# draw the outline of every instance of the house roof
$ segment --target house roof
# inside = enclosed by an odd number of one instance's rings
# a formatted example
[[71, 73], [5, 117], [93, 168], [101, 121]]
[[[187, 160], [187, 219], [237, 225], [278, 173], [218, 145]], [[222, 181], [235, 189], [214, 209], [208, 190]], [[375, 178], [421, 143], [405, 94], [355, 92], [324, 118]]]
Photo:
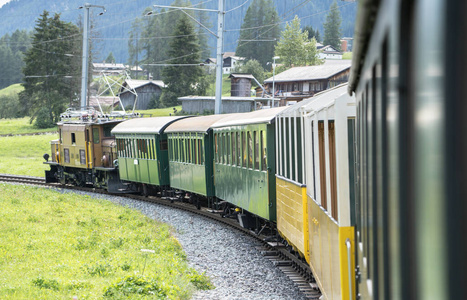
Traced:
[[249, 79], [254, 80], [254, 78], [252, 74], [240, 73], [233, 73], [231, 74], [230, 74], [228, 78], [245, 78]]
[[164, 88], [165, 86], [166, 85], [162, 82], [164, 81], [156, 80], [139, 80], [129, 79], [131, 80], [126, 80], [124, 83], [125, 86], [127, 86], [132, 89], [136, 89], [143, 86], [150, 84], [151, 84], [161, 87], [159, 88]]
[[[351, 64], [351, 60], [326, 60], [322, 65], [299, 67], [294, 67], [276, 75], [275, 75], [274, 79], [275, 83], [280, 82], [307, 81], [314, 80], [327, 79], [337, 74], [350, 69]], [[273, 77], [270, 77], [263, 82], [268, 83], [273, 83]]]
[[98, 106], [98, 104], [108, 106], [116, 105], [118, 104], [120, 99], [118, 97], [106, 96], [99, 96], [101, 97], [94, 96], [90, 96], [89, 99], [89, 106]]
[[123, 64], [119, 63], [93, 63], [93, 68], [96, 69], [125, 69], [125, 67]]

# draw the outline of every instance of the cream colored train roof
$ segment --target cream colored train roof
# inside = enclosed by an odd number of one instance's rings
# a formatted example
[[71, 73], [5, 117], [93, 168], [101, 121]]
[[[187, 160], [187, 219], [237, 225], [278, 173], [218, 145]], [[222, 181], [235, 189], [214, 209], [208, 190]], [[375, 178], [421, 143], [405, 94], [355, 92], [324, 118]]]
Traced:
[[217, 128], [229, 126], [245, 125], [250, 124], [258, 124], [265, 123], [269, 124], [273, 121], [277, 114], [278, 114], [288, 107], [278, 107], [276, 108], [264, 109], [246, 113], [233, 114], [226, 118], [221, 119], [212, 125], [213, 128]]
[[131, 134], [133, 133], [138, 134], [160, 134], [167, 126], [176, 121], [182, 119], [187, 118], [187, 116], [172, 116], [168, 117], [158, 117], [144, 118], [132, 119], [121, 123], [114, 127], [111, 134]]
[[227, 118], [233, 115], [239, 115], [237, 114], [220, 114], [216, 115], [211, 115], [195, 117], [179, 120], [169, 125], [165, 130], [166, 133], [177, 132], [196, 132], [207, 133], [213, 124], [222, 119]]

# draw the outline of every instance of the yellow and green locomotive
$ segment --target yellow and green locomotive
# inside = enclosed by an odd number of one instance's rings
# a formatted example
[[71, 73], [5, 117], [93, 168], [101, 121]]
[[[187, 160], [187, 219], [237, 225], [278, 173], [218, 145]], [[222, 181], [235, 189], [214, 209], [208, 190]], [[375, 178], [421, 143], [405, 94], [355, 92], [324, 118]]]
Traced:
[[46, 171], [46, 182], [59, 182], [63, 184], [68, 183], [79, 186], [92, 185], [96, 187], [103, 188], [113, 193], [124, 191], [125, 187], [121, 184], [116, 166], [117, 155], [115, 137], [111, 134], [111, 130], [118, 124], [126, 119], [126, 117], [117, 115], [113, 116], [100, 114], [90, 108], [90, 110], [76, 111], [69, 110], [61, 115], [61, 121], [57, 124], [58, 128], [59, 138], [50, 142], [51, 144], [51, 160], [49, 161], [50, 156], [45, 153], [46, 164], [50, 164], [50, 170]]

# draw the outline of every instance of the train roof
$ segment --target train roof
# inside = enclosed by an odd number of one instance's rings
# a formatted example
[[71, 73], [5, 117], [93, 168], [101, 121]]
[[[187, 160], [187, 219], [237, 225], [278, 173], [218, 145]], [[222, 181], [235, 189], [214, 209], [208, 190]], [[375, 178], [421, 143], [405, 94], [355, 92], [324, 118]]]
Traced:
[[217, 128], [229, 126], [245, 125], [250, 124], [260, 124], [262, 123], [271, 124], [274, 120], [277, 114], [278, 114], [288, 107], [275, 107], [277, 108], [264, 109], [246, 113], [233, 114], [228, 117], [222, 119], [212, 125], [213, 128]]
[[321, 92], [310, 98], [305, 99], [298, 103], [294, 105], [290, 106], [285, 110], [278, 115], [281, 116], [290, 116], [299, 111], [302, 110], [308, 111], [321, 109], [323, 107], [328, 106], [332, 103], [338, 98], [343, 95], [346, 95], [348, 91], [348, 84], [344, 83], [333, 88], [325, 90]]
[[189, 117], [187, 116], [170, 116], [165, 117], [160, 117], [142, 118], [129, 120], [121, 123], [114, 127], [111, 134], [159, 134], [168, 126], [172, 123], [178, 120]]
[[354, 33], [354, 37], [352, 61], [352, 65], [350, 73], [348, 91], [350, 94], [355, 91], [360, 79], [360, 73], [364, 63], [366, 54], [369, 44], [370, 37], [376, 20], [376, 14], [377, 14], [380, 1], [376, 0], [363, 0], [358, 2], [358, 6]]
[[175, 132], [196, 132], [207, 133], [213, 124], [220, 120], [228, 117], [233, 114], [219, 114], [217, 115], [211, 115], [195, 117], [186, 119], [180, 120], [169, 125], [165, 130], [166, 133]]

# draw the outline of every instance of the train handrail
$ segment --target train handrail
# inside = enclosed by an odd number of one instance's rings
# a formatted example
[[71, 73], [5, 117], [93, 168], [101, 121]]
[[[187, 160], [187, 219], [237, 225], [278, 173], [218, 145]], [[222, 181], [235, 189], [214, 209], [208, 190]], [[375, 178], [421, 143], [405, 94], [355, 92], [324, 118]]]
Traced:
[[351, 255], [351, 242], [349, 238], [347, 238], [345, 242], [347, 249], [348, 267], [349, 288], [349, 299], [351, 300], [353, 299], [352, 282], [351, 272], [352, 268]]

